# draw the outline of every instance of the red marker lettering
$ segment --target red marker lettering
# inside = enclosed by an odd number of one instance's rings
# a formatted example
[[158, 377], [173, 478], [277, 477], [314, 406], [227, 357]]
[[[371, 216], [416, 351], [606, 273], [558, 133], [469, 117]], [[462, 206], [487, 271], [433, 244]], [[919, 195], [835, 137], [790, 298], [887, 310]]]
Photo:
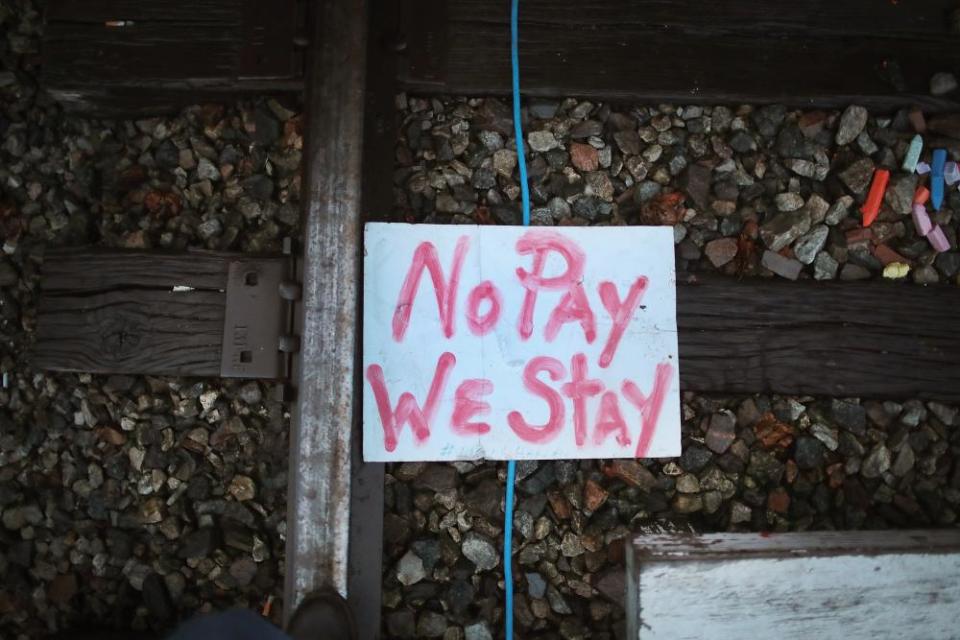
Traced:
[[574, 412], [573, 416], [575, 440], [577, 446], [582, 446], [585, 441], [587, 432], [586, 415], [586, 401], [588, 397], [597, 395], [604, 390], [604, 386], [599, 380], [587, 379], [588, 368], [586, 355], [582, 354], [575, 354], [571, 362], [571, 375], [572, 381], [562, 386], [562, 392], [573, 401]]
[[545, 331], [545, 338], [548, 342], [553, 341], [563, 324], [570, 322], [579, 322], [584, 332], [587, 343], [592, 344], [596, 338], [595, 319], [582, 285], [577, 283], [567, 292], [551, 313]]
[[522, 439], [527, 442], [537, 444], [544, 444], [555, 438], [563, 427], [565, 410], [563, 400], [560, 394], [548, 385], [537, 378], [538, 372], [543, 371], [547, 372], [551, 380], [557, 381], [563, 378], [566, 373], [563, 364], [554, 358], [545, 356], [531, 358], [524, 370], [523, 377], [524, 387], [532, 393], [541, 397], [547, 402], [550, 412], [547, 422], [542, 425], [530, 425], [519, 412], [513, 411], [508, 414], [507, 418], [510, 428]]
[[609, 282], [602, 282], [599, 286], [599, 292], [602, 303], [612, 320], [613, 324], [605, 346], [599, 358], [599, 367], [604, 368], [609, 366], [615, 354], [623, 334], [648, 285], [648, 278], [641, 276], [631, 285], [625, 300], [621, 304], [615, 283]]
[[622, 447], [628, 446], [631, 442], [626, 424], [621, 413], [617, 395], [611, 391], [606, 391], [601, 397], [600, 408], [597, 415], [594, 436], [594, 445], [600, 446], [610, 433], [616, 433], [616, 441]]
[[458, 241], [455, 249], [449, 282], [445, 282], [442, 268], [440, 264], [436, 248], [431, 242], [426, 241], [420, 244], [415, 251], [410, 267], [400, 291], [392, 323], [393, 339], [398, 342], [402, 341], [409, 323], [414, 301], [424, 268], [428, 270], [434, 287], [443, 333], [448, 339], [454, 335], [454, 316], [457, 292], [462, 265], [469, 246], [469, 236], [462, 236]]
[[[523, 301], [518, 326], [519, 335], [524, 340], [529, 339], [533, 331], [533, 318], [536, 301], [539, 290], [567, 290], [581, 280], [585, 258], [584, 252], [573, 242], [555, 231], [539, 229], [525, 233], [517, 242], [516, 249], [520, 255], [533, 254], [533, 265], [530, 273], [521, 267], [515, 271], [522, 285], [526, 290]], [[543, 277], [543, 272], [546, 265], [547, 257], [552, 251], [559, 254], [566, 262], [566, 269], [561, 275], [547, 278]]]
[[366, 377], [371, 386], [376, 402], [384, 432], [384, 446], [388, 452], [396, 450], [397, 436], [403, 424], [409, 422], [417, 444], [421, 444], [429, 438], [431, 422], [449, 375], [456, 362], [455, 355], [446, 351], [439, 357], [434, 377], [422, 411], [413, 395], [407, 391], [401, 394], [395, 410], [391, 410], [391, 404], [382, 369], [379, 365], [373, 364], [366, 369]]
[[660, 412], [672, 378], [673, 367], [670, 363], [662, 362], [656, 368], [654, 387], [650, 396], [646, 397], [632, 381], [624, 381], [622, 388], [623, 396], [641, 411], [641, 429], [635, 453], [635, 458], [641, 458], [645, 456], [655, 433]]
[[451, 420], [451, 428], [457, 435], [483, 435], [490, 431], [490, 425], [485, 422], [469, 422], [470, 418], [488, 414], [490, 410], [490, 404], [476, 397], [493, 393], [493, 383], [486, 379], [468, 379], [461, 383], [456, 390], [455, 395], [454, 408]]
[[[484, 281], [478, 285], [469, 293], [467, 304], [467, 323], [470, 330], [475, 336], [482, 336], [489, 332], [497, 323], [501, 310], [502, 298], [498, 289], [491, 281]], [[490, 306], [486, 313], [481, 316], [480, 307], [484, 300], [488, 301]]]

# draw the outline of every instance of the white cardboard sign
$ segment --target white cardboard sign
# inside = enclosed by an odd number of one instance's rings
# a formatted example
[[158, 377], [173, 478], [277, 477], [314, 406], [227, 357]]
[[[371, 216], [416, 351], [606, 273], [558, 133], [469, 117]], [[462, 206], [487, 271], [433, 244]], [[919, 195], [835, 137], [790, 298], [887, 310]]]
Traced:
[[426, 225], [371, 223], [366, 226], [364, 264], [363, 394], [364, 458], [368, 461], [408, 461], [664, 457], [681, 455], [673, 231], [671, 227], [610, 227], [568, 228]]

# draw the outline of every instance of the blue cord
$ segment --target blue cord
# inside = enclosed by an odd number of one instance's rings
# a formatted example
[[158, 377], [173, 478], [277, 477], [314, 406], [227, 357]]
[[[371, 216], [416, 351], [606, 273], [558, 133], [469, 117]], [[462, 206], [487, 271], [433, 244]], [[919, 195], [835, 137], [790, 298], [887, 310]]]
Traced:
[[512, 516], [514, 499], [515, 469], [515, 460], [509, 460], [507, 466], [505, 518], [504, 527], [504, 558], [505, 604], [505, 634], [506, 640], [513, 640], [513, 613], [514, 591], [511, 556], [512, 546], [513, 520]]
[[[519, 0], [511, 0], [511, 49], [513, 116], [520, 178], [523, 226], [530, 226], [530, 203], [521, 118], [518, 40], [518, 24]], [[509, 460], [507, 466], [504, 526], [504, 548], [503, 552], [505, 591], [505, 640], [513, 640], [514, 585], [512, 571], [512, 547], [514, 496], [514, 489], [516, 474], [516, 464], [514, 460]]]
[[511, 0], [511, 53], [512, 75], [513, 113], [515, 135], [519, 169], [523, 215], [523, 226], [530, 226], [530, 201], [522, 131], [520, 101], [520, 87], [518, 41], [518, 22], [519, 0]]

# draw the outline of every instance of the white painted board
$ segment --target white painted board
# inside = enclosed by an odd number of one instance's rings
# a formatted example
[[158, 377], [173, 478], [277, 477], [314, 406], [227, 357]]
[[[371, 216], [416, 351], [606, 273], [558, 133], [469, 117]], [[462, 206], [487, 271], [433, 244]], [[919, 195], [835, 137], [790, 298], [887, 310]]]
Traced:
[[773, 534], [713, 534], [701, 536], [652, 536], [638, 539], [628, 556], [635, 582], [627, 581], [628, 638], [643, 640], [728, 640], [732, 638], [769, 638], [805, 640], [816, 638], [841, 638], [845, 640], [960, 639], [960, 530], [933, 531], [864, 531]]
[[363, 407], [364, 457], [367, 461], [428, 461], [482, 459], [538, 459], [668, 457], [680, 455], [680, 415], [673, 232], [671, 227], [613, 227], [567, 228], [425, 225], [374, 223], [366, 225], [364, 250]]

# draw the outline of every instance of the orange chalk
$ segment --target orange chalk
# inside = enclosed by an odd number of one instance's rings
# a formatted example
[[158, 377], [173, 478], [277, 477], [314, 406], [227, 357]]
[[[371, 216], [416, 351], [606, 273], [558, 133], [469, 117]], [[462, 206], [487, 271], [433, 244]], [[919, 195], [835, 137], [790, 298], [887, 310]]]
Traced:
[[930, 197], [930, 192], [928, 188], [921, 185], [916, 189], [915, 194], [913, 200], [913, 204], [926, 204]]
[[890, 172], [885, 169], [876, 169], [866, 202], [861, 208], [862, 218], [862, 223], [864, 227], [869, 227], [879, 214], [883, 197], [890, 178]]

